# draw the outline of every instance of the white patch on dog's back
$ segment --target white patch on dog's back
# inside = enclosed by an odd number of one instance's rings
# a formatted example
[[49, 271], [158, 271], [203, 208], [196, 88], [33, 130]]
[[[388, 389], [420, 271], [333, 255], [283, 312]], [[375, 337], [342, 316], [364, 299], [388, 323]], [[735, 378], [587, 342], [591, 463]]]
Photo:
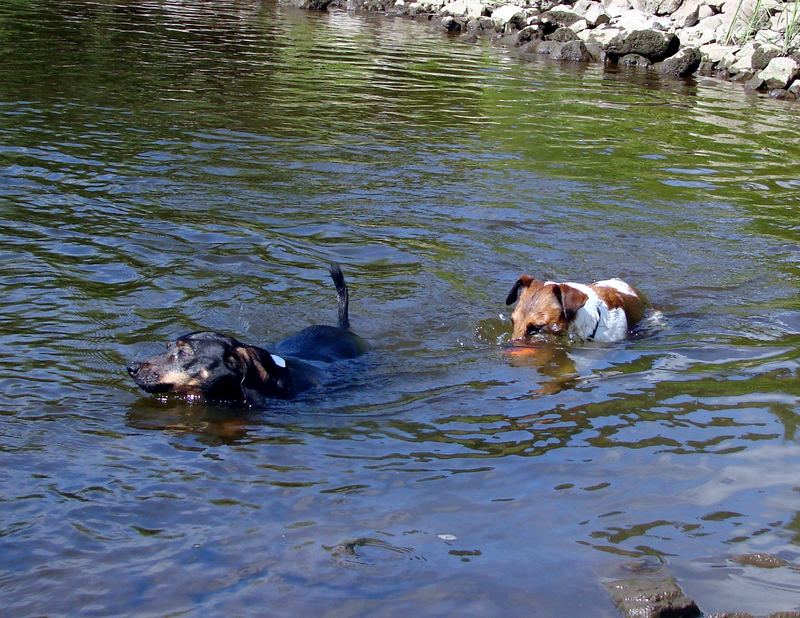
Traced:
[[271, 357], [277, 366], [284, 368], [286, 367], [286, 363], [284, 359], [281, 357], [274, 354], [270, 354]]
[[608, 280], [598, 281], [593, 285], [612, 288], [623, 294], [636, 297], [638, 296], [634, 290], [626, 283], [619, 279], [614, 278]]
[[[620, 340], [626, 337], [628, 329], [627, 319], [623, 308], [609, 309], [605, 302], [599, 297], [595, 291], [588, 286], [570, 282], [568, 285], [586, 294], [588, 298], [586, 302], [576, 313], [575, 319], [570, 325], [570, 332], [579, 338], [585, 340], [589, 339], [601, 342], [611, 342]], [[631, 288], [618, 279], [609, 281], [622, 284], [635, 295]], [[607, 287], [613, 287], [622, 293], [627, 293], [615, 285]], [[601, 282], [596, 285], [606, 284]]]

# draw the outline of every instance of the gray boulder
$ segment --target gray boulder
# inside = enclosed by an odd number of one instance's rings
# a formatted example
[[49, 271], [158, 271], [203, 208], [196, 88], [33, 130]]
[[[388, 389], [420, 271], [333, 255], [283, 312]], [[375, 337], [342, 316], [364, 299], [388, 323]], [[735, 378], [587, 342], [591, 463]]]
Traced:
[[695, 48], [682, 48], [677, 53], [661, 62], [658, 66], [658, 70], [661, 74], [679, 77], [683, 77], [688, 76], [696, 72], [700, 65], [702, 58], [700, 52]]
[[755, 76], [747, 80], [744, 84], [744, 89], [754, 91], [764, 89], [765, 85], [765, 81], [757, 76]]
[[765, 84], [768, 89], [785, 89], [795, 79], [800, 75], [800, 66], [797, 61], [792, 58], [784, 57], [777, 57], [770, 61], [765, 69], [758, 73], [758, 77], [764, 80]]
[[549, 55], [553, 56], [559, 54], [562, 47], [567, 44], [561, 42], [553, 41], [543, 41], [537, 44], [535, 48], [535, 53], [545, 55]]
[[441, 15], [449, 15], [455, 17], [466, 17], [470, 19], [477, 18], [484, 14], [486, 8], [484, 4], [476, 0], [455, 0], [442, 7], [440, 11]]
[[495, 28], [502, 33], [507, 27], [512, 27], [520, 30], [526, 26], [526, 16], [524, 11], [521, 7], [510, 4], [498, 7], [492, 11], [491, 15]]
[[671, 14], [673, 20], [678, 27], [685, 28], [694, 26], [699, 22], [700, 16], [700, 0], [684, 0], [679, 9]]
[[567, 27], [584, 18], [573, 11], [555, 9], [555, 10], [547, 11], [540, 16], [541, 22], [544, 24], [552, 24], [552, 26], [556, 28], [561, 27]]
[[651, 12], [657, 15], [670, 15], [676, 12], [681, 6], [684, 0], [651, 0], [645, 5], [649, 12]]
[[781, 55], [782, 51], [778, 46], [772, 45], [762, 45], [756, 44], [755, 49], [751, 58], [751, 65], [754, 70], [760, 71], [766, 68], [771, 60]]
[[566, 43], [557, 50], [550, 54], [553, 59], [578, 63], [586, 63], [591, 61], [592, 57], [583, 42], [579, 40], [573, 40]]
[[606, 12], [602, 4], [593, 2], [589, 6], [583, 13], [583, 17], [586, 21], [589, 27], [594, 28], [610, 21], [610, 17]]
[[549, 40], [562, 42], [566, 42], [578, 40], [578, 36], [573, 30], [569, 28], [561, 27], [545, 37], [546, 40]]
[[680, 46], [680, 41], [674, 33], [666, 33], [653, 30], [640, 30], [631, 32], [624, 32], [616, 37], [606, 46], [605, 50], [612, 62], [628, 54], [637, 54], [646, 58], [652, 62], [657, 62], [665, 59], [675, 54]]

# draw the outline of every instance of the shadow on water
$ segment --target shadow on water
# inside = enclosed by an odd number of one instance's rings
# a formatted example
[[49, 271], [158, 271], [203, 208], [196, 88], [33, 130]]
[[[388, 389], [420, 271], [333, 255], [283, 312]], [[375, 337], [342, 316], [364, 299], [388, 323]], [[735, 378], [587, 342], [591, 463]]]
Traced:
[[[268, 2], [45, 2], [0, 6], [0, 60], [0, 257], [0, 448], [3, 464], [0, 582], [9, 614], [244, 612], [267, 606], [281, 613], [496, 614], [556, 616], [616, 616], [601, 582], [633, 561], [666, 567], [705, 611], [770, 612], [797, 608], [800, 495], [797, 491], [800, 327], [796, 172], [800, 143], [793, 108], [708, 80], [674, 84], [587, 67], [575, 72], [548, 62], [522, 63], [488, 46], [458, 44], [419, 24], [341, 13], [305, 14]], [[123, 367], [184, 332], [212, 328], [264, 347], [310, 324], [334, 322], [337, 304], [324, 265], [341, 261], [350, 286], [353, 325], [375, 348], [361, 364], [344, 366], [324, 388], [256, 412], [141, 396]], [[506, 293], [520, 272], [556, 280], [625, 279], [644, 290], [664, 317], [617, 346], [537, 344], [525, 353], [507, 349]]]

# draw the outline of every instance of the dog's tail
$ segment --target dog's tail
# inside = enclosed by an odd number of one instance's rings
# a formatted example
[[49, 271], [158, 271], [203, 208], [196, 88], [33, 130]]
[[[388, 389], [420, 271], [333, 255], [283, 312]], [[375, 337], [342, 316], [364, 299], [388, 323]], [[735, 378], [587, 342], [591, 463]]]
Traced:
[[345, 329], [350, 329], [349, 312], [349, 302], [348, 289], [341, 269], [338, 263], [330, 263], [330, 274], [336, 288], [338, 300], [338, 327]]

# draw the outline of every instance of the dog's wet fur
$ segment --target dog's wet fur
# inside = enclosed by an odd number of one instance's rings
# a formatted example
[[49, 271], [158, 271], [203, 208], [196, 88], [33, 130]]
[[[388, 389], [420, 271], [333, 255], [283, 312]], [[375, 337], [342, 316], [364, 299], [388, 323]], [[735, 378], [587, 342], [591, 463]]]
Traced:
[[364, 353], [369, 347], [366, 341], [351, 331], [348, 312], [348, 289], [340, 267], [332, 263], [330, 271], [338, 296], [338, 326], [316, 325], [306, 328], [276, 345], [274, 355], [262, 348], [244, 343], [228, 335], [209, 331], [188, 333], [168, 344], [166, 352], [127, 366], [128, 372], [139, 387], [149, 393], [169, 393], [212, 401], [261, 407], [265, 407], [272, 398], [289, 398], [322, 382], [325, 373], [324, 364], [354, 358]]

